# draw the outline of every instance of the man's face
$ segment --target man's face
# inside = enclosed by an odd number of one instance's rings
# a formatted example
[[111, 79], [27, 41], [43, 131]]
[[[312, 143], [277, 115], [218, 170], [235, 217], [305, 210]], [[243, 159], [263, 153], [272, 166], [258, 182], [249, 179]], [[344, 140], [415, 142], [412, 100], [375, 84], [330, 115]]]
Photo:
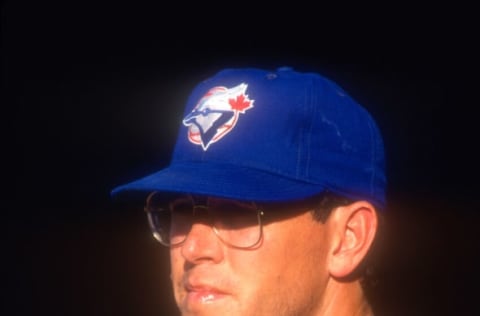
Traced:
[[270, 315], [313, 315], [322, 303], [322, 297], [327, 281], [328, 273], [326, 263], [329, 239], [327, 225], [313, 219], [311, 212], [298, 212], [276, 219], [274, 208], [266, 211], [267, 219], [263, 226], [263, 238], [258, 245], [249, 249], [236, 249], [223, 243], [208, 224], [200, 222], [193, 225], [184, 243], [171, 249], [171, 275], [176, 302], [183, 315], [227, 315], [231, 316]]

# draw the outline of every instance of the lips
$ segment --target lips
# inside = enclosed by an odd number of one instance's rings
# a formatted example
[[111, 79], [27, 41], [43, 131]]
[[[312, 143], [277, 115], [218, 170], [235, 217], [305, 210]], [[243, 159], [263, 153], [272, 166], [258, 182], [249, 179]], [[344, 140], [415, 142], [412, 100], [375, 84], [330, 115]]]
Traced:
[[206, 284], [198, 284], [200, 283], [195, 284], [187, 282], [184, 286], [185, 292], [186, 290], [185, 303], [188, 305], [207, 304], [211, 304], [219, 300], [224, 298], [229, 295], [227, 292], [210, 285]]

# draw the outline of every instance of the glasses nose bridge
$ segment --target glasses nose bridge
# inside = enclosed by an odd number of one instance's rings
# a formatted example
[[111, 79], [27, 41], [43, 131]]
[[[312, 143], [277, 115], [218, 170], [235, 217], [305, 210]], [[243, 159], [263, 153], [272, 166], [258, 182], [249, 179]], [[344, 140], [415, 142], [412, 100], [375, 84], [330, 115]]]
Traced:
[[192, 213], [193, 217], [200, 218], [210, 218], [211, 216], [210, 211], [208, 206], [203, 204], [193, 204], [192, 209]]
[[209, 206], [208, 205], [200, 204], [193, 204], [192, 209], [191, 226], [192, 226], [196, 223], [201, 223], [211, 227], [213, 229], [215, 225], [215, 219], [213, 215]]
[[[185, 237], [182, 243], [184, 242], [192, 236], [192, 231], [200, 228], [198, 227], [204, 227], [201, 229], [207, 229], [217, 237], [221, 239], [215, 226], [215, 220], [213, 215], [208, 205], [200, 204], [193, 204], [192, 209], [192, 215], [188, 230], [185, 234]], [[204, 233], [208, 231], [204, 231], [201, 235], [205, 236]]]

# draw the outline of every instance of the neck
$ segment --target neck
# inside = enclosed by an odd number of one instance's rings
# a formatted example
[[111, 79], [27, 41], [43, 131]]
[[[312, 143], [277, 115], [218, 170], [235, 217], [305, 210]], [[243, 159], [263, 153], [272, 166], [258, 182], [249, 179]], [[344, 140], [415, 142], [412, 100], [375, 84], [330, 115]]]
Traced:
[[359, 281], [358, 280], [350, 282], [341, 282], [331, 279], [326, 288], [324, 299], [321, 305], [320, 311], [314, 315], [335, 316], [373, 316], [373, 312], [364, 294]]

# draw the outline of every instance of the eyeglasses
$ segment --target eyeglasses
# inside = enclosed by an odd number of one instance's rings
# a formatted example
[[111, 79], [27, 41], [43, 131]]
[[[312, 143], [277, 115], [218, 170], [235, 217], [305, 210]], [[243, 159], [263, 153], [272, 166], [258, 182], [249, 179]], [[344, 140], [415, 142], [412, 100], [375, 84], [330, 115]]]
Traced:
[[263, 232], [262, 221], [263, 211], [258, 208], [255, 203], [227, 199], [207, 197], [198, 197], [190, 195], [179, 196], [174, 199], [166, 199], [156, 192], [152, 192], [147, 199], [145, 209], [151, 230], [155, 239], [165, 246], [170, 247], [179, 246], [186, 240], [191, 229], [195, 223], [203, 223], [210, 226], [218, 238], [225, 244], [231, 247], [241, 249], [248, 249], [256, 246], [261, 240]]

